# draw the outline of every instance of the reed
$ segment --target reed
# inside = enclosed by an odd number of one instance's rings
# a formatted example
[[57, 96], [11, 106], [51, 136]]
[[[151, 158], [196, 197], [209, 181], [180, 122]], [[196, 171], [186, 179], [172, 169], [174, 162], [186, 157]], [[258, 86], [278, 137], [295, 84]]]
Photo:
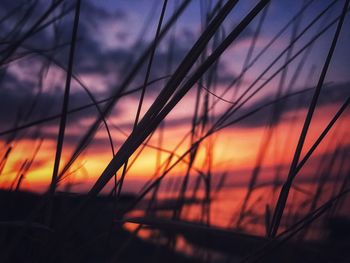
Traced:
[[[0, 115], [0, 157], [0, 240], [1, 262], [126, 262], [298, 262], [349, 262], [348, 242], [349, 214], [346, 208], [349, 198], [348, 133], [347, 129], [350, 98], [346, 88], [350, 83], [337, 81], [348, 78], [337, 67], [344, 66], [345, 52], [349, 0], [322, 2], [311, 0], [293, 3], [293, 15], [288, 11], [289, 18], [281, 19], [288, 3], [266, 0], [244, 2], [236, 0], [202, 1], [154, 1], [145, 15], [141, 1], [132, 12], [143, 17], [138, 29], [130, 28], [124, 14], [106, 10], [107, 2], [53, 0], [49, 2], [33, 0], [22, 5], [0, 6], [0, 93], [12, 100], [17, 98], [18, 106], [12, 113], [5, 98], [0, 99], [6, 105]], [[100, 69], [110, 91], [101, 91], [99, 84], [89, 80], [91, 68], [108, 63], [108, 70]], [[52, 160], [52, 172], [49, 185], [42, 188], [40, 194], [25, 191], [47, 175], [47, 166]], [[127, 48], [109, 47], [104, 34], [114, 41], [126, 39]], [[195, 33], [186, 32], [194, 22], [196, 26]], [[131, 3], [122, 3], [119, 8], [130, 7]], [[112, 37], [115, 27], [122, 33]], [[91, 28], [102, 30], [91, 34]], [[62, 93], [62, 99], [51, 98]], [[326, 111], [328, 119], [319, 116]], [[72, 192], [85, 187], [86, 191]], [[57, 84], [63, 92], [54, 89]], [[80, 104], [74, 103], [76, 95]], [[136, 173], [143, 173], [139, 180]]]

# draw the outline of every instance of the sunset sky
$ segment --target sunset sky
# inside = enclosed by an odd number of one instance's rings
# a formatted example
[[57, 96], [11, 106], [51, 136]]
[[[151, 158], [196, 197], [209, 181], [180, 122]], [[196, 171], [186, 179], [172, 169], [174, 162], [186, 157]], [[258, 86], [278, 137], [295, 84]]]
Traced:
[[[82, 5], [73, 71], [85, 85], [97, 100], [108, 98], [120, 85], [139, 56], [154, 38], [163, 1], [152, 0], [83, 0]], [[0, 134], [12, 128], [60, 113], [66, 74], [59, 65], [67, 66], [68, 52], [74, 11], [70, 11], [63, 19], [29, 38], [16, 53], [27, 55], [0, 68]], [[329, 8], [298, 40], [291, 51], [290, 58], [294, 55], [319, 32], [340, 15], [344, 1], [313, 0], [283, 1], [271, 1], [251, 58], [252, 61], [285, 25], [299, 12], [303, 5], [307, 5], [300, 21], [289, 26], [284, 32], [244, 75], [239, 89], [232, 89], [222, 95], [229, 84], [240, 74], [262, 15], [257, 16], [253, 22], [225, 52], [218, 63], [216, 84], [209, 88], [213, 94], [208, 94], [206, 88], [201, 88], [200, 112], [204, 112], [203, 101], [208, 96], [210, 105], [216, 101], [215, 106], [209, 112], [209, 125], [219, 118], [222, 114], [288, 46], [292, 38], [299, 35], [324, 9]], [[213, 153], [212, 168], [213, 174], [217, 179], [226, 172], [228, 185], [238, 185], [246, 183], [256, 163], [257, 155], [271, 119], [273, 107], [266, 107], [257, 113], [216, 133], [204, 141], [195, 162], [195, 168], [207, 170], [208, 147]], [[0, 159], [4, 156], [8, 148], [12, 148], [0, 177], [0, 187], [5, 188], [10, 187], [24, 163], [32, 159], [34, 154], [39, 149], [22, 183], [22, 188], [41, 192], [45, 191], [51, 179], [58, 133], [59, 118], [21, 131], [16, 134], [2, 134], [0, 138]], [[349, 15], [345, 21], [305, 143], [302, 157], [350, 94], [350, 20]], [[287, 173], [313, 92], [310, 90], [282, 101], [283, 109], [277, 122], [272, 122], [273, 135], [262, 164], [262, 181], [273, 181], [276, 166], [282, 168], [282, 179]], [[215, 1], [205, 1], [193, 0], [157, 47], [151, 71], [150, 80], [166, 77], [175, 70], [202, 32], [202, 22], [201, 10], [214, 5]], [[335, 22], [309, 49], [299, 55], [287, 68], [281, 96], [308, 88], [315, 88], [336, 28]], [[59, 184], [62, 191], [68, 182], [72, 184], [72, 191], [87, 191], [113, 157], [105, 128], [102, 124], [94, 139], [76, 161], [71, 169], [72, 174]], [[183, 137], [187, 136], [175, 154], [180, 155], [190, 147], [189, 133], [195, 106], [197, 86], [194, 87], [167, 117], [164, 123], [163, 148], [171, 152]], [[323, 158], [331, 155], [337, 149], [346, 150], [350, 147], [349, 124], [350, 111], [347, 109], [315, 152], [302, 171], [300, 180], [311, 178]], [[116, 152], [132, 130], [140, 94], [137, 92], [119, 99], [107, 120]], [[79, 141], [98, 115], [95, 106], [69, 115], [64, 142], [62, 163], [66, 163]], [[133, 191], [154, 175], [159, 151], [147, 146], [128, 173], [125, 183], [127, 191]], [[281, 80], [281, 72], [267, 84], [229, 119], [227, 123], [275, 99]], [[224, 22], [218, 40], [229, 33], [255, 5], [257, 1], [240, 1]], [[12, 34], [16, 40], [16, 25], [28, 8], [23, 0], [23, 7], [0, 24], [0, 39]], [[72, 81], [69, 108], [73, 109], [91, 103], [87, 93], [77, 82]], [[147, 87], [142, 114], [147, 110], [166, 83], [167, 77]], [[277, 62], [252, 88], [245, 98], [258, 88], [286, 62], [287, 51]], [[1, 0], [0, 5], [0, 20], [16, 7], [21, 1]], [[33, 10], [23, 31], [36, 21], [38, 15], [43, 13], [50, 1], [42, 1], [41, 5]], [[144, 80], [146, 63], [129, 85], [128, 90], [141, 86]], [[182, 1], [170, 0], [166, 9], [164, 24]], [[186, 172], [187, 164], [183, 162], [170, 172], [169, 177], [178, 177]], [[148, 143], [152, 146], [158, 146], [160, 132], [158, 128]], [[293, 76], [298, 69], [300, 73], [296, 82], [290, 85]], [[170, 153], [162, 151], [161, 158], [164, 162]], [[172, 65], [168, 65], [170, 51], [172, 55]], [[213, 43], [209, 42], [208, 55], [212, 49]], [[51, 63], [44, 54], [54, 59]], [[224, 99], [219, 101], [215, 95], [220, 96]], [[300, 68], [304, 56], [305, 64]], [[58, 49], [51, 50], [56, 44]], [[198, 176], [193, 170], [191, 175]], [[45, 52], [33, 52], [38, 49]]]

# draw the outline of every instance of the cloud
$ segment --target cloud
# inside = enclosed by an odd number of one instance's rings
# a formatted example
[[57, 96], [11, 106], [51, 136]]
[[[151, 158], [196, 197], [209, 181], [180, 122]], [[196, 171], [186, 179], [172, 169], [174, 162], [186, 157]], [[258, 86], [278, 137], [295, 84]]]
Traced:
[[[321, 107], [325, 106], [342, 104], [349, 95], [350, 97], [350, 83], [346, 82], [347, 83], [333, 83], [332, 85], [326, 86], [322, 89], [322, 91], [318, 100], [317, 107]], [[279, 115], [283, 118], [289, 113], [294, 111], [301, 110], [307, 110], [309, 106], [313, 93], [313, 89], [303, 94], [294, 96], [280, 102], [279, 107], [280, 110]], [[247, 127], [251, 128], [262, 127], [268, 124], [271, 120], [273, 106], [270, 106], [263, 109], [251, 116], [241, 121], [237, 124], [241, 127]], [[269, 95], [255, 101], [250, 107], [246, 107], [241, 110], [227, 121], [227, 123], [235, 119], [239, 116], [243, 116], [243, 115], [252, 111], [260, 106], [275, 100], [274, 96]], [[274, 119], [276, 120], [272, 120], [272, 125], [276, 125], [279, 120]]]
[[[83, 1], [79, 28], [77, 48], [75, 56], [74, 71], [83, 76], [94, 76], [105, 81], [107, 87], [103, 89], [94, 86], [94, 90], [98, 96], [105, 97], [120, 84], [141, 52], [150, 44], [145, 40], [135, 47], [129, 37], [128, 21], [129, 17], [128, 11], [120, 9], [109, 10], [98, 5], [93, 1]], [[27, 112], [35, 97], [37, 90], [36, 83], [23, 78], [25, 70], [34, 77], [39, 76], [33, 61], [44, 62], [38, 57], [31, 59], [30, 63], [17, 63], [19, 70], [16, 72], [9, 70], [1, 83], [2, 87], [0, 91], [0, 110], [9, 114], [0, 114], [0, 123], [3, 128], [13, 126], [14, 121], [21, 112]], [[150, 80], [158, 78], [168, 74], [167, 69], [170, 50], [173, 64], [172, 71], [179, 65], [198, 37], [199, 32], [189, 28], [179, 28], [176, 32], [176, 42], [169, 51], [169, 36], [166, 37], [156, 51], [152, 66]], [[64, 82], [64, 77], [59, 82], [54, 83], [56, 88], [44, 89], [37, 102], [36, 107], [30, 119], [39, 119], [48, 114], [60, 112]], [[338, 83], [329, 88], [324, 89], [319, 101], [319, 106], [331, 104], [340, 103], [344, 97], [349, 95], [347, 83]], [[38, 48], [48, 48], [55, 44], [55, 35], [50, 28], [30, 38], [26, 43]], [[243, 127], [258, 127], [265, 126], [271, 114], [271, 108], [267, 108], [237, 124]], [[73, 11], [58, 23], [59, 43], [69, 43], [71, 34], [73, 17]], [[218, 87], [226, 85], [234, 79], [235, 73], [230, 71], [228, 63], [232, 63], [228, 60], [222, 60], [218, 65]], [[308, 108], [308, 100], [300, 101], [298, 97], [294, 97], [284, 104], [283, 116], [292, 110]], [[73, 91], [70, 100], [70, 105], [77, 106], [90, 102], [84, 91], [80, 88]], [[71, 120], [78, 122], [96, 116], [96, 110], [92, 108], [71, 116]], [[245, 113], [271, 100], [271, 96], [267, 96], [255, 102], [249, 107], [242, 109], [233, 118]], [[191, 123], [191, 116], [183, 118], [174, 118], [167, 121], [169, 128]], [[147, 64], [146, 62], [129, 87], [134, 87], [143, 83]], [[69, 48], [64, 48], [55, 54], [55, 58], [59, 60], [61, 64], [67, 65], [68, 54]], [[246, 29], [237, 41], [247, 41], [252, 37], [254, 32], [250, 27]], [[156, 95], [164, 85], [158, 84], [147, 90], [148, 95]], [[10, 19], [6, 26], [7, 33], [23, 13]], [[0, 4], [0, 9], [3, 13], [5, 8], [9, 10], [14, 7], [13, 1], [5, 0], [11, 5]], [[46, 5], [39, 5], [35, 10], [35, 14], [42, 13]], [[28, 21], [32, 23], [36, 18], [33, 14]], [[27, 5], [22, 11], [26, 11]], [[51, 78], [50, 74], [47, 78]]]
[[[0, 90], [0, 113], [0, 126], [2, 131], [14, 127], [16, 120], [20, 120], [19, 124], [24, 124], [31, 121], [37, 120], [60, 113], [62, 107], [63, 91], [61, 87], [56, 87], [47, 92], [38, 93], [33, 83], [29, 83], [18, 80], [15, 75], [7, 72], [2, 81], [2, 87]], [[69, 122], [75, 125], [83, 125], [84, 120], [88, 120], [97, 116], [97, 111], [95, 107], [92, 107], [69, 115]], [[70, 95], [70, 108], [81, 106], [91, 102], [84, 90], [80, 88]], [[48, 122], [43, 125], [45, 127], [57, 127], [58, 120], [55, 121]], [[114, 114], [118, 114], [122, 111], [118, 109]], [[51, 134], [47, 133], [48, 137]]]
[[[337, 83], [323, 88], [323, 89], [318, 101], [317, 107], [323, 107], [333, 105], [339, 105], [343, 103], [346, 98], [350, 96], [350, 83], [346, 82], [347, 83]], [[314, 90], [310, 90], [305, 93], [300, 94], [281, 101], [283, 110], [279, 112], [281, 119], [272, 121], [271, 125], [276, 125], [278, 121], [285, 120], [289, 113], [299, 110], [307, 110]], [[256, 128], [265, 127], [271, 120], [273, 105], [268, 107], [265, 107], [261, 110], [242, 120], [234, 124], [234, 127], [247, 128]], [[275, 100], [274, 96], [268, 95], [255, 101], [250, 106], [242, 108], [225, 122], [228, 123], [235, 120], [239, 117], [251, 112], [263, 105]], [[173, 117], [166, 120], [166, 124], [167, 128], [174, 128], [191, 124], [192, 116], [188, 115], [180, 118]], [[214, 119], [218, 119], [221, 115], [219, 112]], [[125, 128], [130, 127], [124, 124]], [[226, 102], [220, 102], [224, 104]]]

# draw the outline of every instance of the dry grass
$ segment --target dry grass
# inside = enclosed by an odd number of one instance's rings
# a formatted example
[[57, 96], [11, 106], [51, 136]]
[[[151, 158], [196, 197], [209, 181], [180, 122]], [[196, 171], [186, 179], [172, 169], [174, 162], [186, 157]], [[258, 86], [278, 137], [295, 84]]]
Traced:
[[[24, 253], [29, 262], [134, 262], [141, 259], [182, 262], [298, 262], [302, 260], [347, 262], [350, 254], [338, 255], [349, 240], [337, 238], [310, 240], [308, 235], [317, 229], [322, 235], [326, 228], [325, 224], [342, 215], [349, 189], [348, 150], [343, 148], [347, 133], [339, 135], [337, 124], [344, 119], [350, 100], [349, 95], [306, 150], [306, 144], [323, 90], [327, 88], [327, 74], [331, 68], [334, 54], [342, 39], [350, 0], [330, 2], [310, 18], [309, 13], [316, 1], [304, 1], [299, 10], [265, 43], [258, 43], [270, 19], [274, 1], [264, 0], [256, 1], [234, 26], [227, 27], [229, 18], [240, 8], [240, 0], [200, 1], [201, 32], [178, 64], [174, 55], [177, 43], [176, 26], [192, 3], [188, 0], [175, 3], [166, 0], [162, 3], [152, 40], [141, 54], [133, 53], [123, 61], [126, 73], [108, 97], [96, 99], [92, 89], [81, 78], [75, 67], [79, 66], [75, 53], [79, 51], [79, 32], [84, 1], [55, 0], [42, 6], [41, 1], [31, 1], [23, 6], [15, 6], [0, 18], [0, 27], [10, 20], [15, 22], [9, 31], [0, 36], [0, 83], [4, 81], [8, 68], [28, 58], [40, 58], [43, 62], [37, 77], [39, 88], [29, 106], [20, 109], [10, 128], [0, 129], [0, 135], [3, 140], [0, 163], [0, 176], [4, 177], [9, 162], [24, 138], [34, 129], [32, 154], [22, 153], [23, 157], [8, 188], [1, 191], [0, 209], [7, 209], [0, 219], [0, 242], [3, 262], [22, 262]], [[232, 176], [229, 171], [215, 171], [215, 146], [222, 131], [269, 111], [263, 135], [256, 151], [256, 159], [237, 209], [230, 217], [227, 229], [212, 225], [218, 215], [214, 207], [228, 186], [228, 181]], [[78, 162], [95, 138], [102, 124], [105, 129], [112, 157], [86, 194], [59, 193], [60, 185], [69, 180], [74, 180], [74, 174], [85, 169]], [[46, 139], [41, 134], [42, 129], [55, 120], [59, 122], [51, 182], [44, 194], [36, 195], [22, 192], [24, 180], [34, 165]], [[290, 145], [288, 137], [281, 143], [285, 146], [281, 157], [275, 141], [281, 131], [279, 126], [291, 102], [312, 94], [296, 146]], [[32, 116], [44, 92], [44, 81], [52, 68], [58, 69], [65, 74], [61, 112], [54, 114], [48, 112], [36, 119]], [[173, 149], [167, 148], [167, 119], [190, 93], [193, 97], [189, 128]], [[221, 63], [227, 54], [252, 27], [252, 37], [242, 61], [239, 72], [223, 88], [219, 82]], [[317, 45], [337, 25], [315, 87], [295, 88], [299, 83]], [[127, 195], [125, 189], [133, 168], [144, 156], [146, 148], [156, 151], [155, 170], [137, 194]], [[80, 113], [91, 108], [96, 109], [96, 116], [87, 129], [79, 131], [79, 141], [63, 165], [62, 158], [67, 140], [68, 120], [73, 113]], [[271, 151], [281, 161], [289, 148], [295, 146], [286, 176], [281, 166], [274, 168], [272, 182], [267, 183], [271, 189], [259, 194], [267, 160]], [[319, 170], [315, 171], [310, 190], [298, 185], [298, 180], [307, 165], [326, 139], [330, 142]], [[109, 119], [115, 108], [130, 97], [137, 101], [129, 133]], [[285, 48], [275, 54], [264, 67], [259, 67], [251, 79], [249, 74], [280, 39], [291, 31]], [[29, 41], [49, 29], [53, 32], [54, 46], [39, 49], [32, 46]], [[152, 79], [157, 52], [167, 46], [166, 68], [163, 76]], [[91, 102], [80, 106], [70, 104], [72, 83], [83, 89]], [[59, 29], [68, 18], [72, 18], [70, 42], [62, 41]], [[138, 51], [146, 41], [143, 36], [150, 24], [148, 20], [131, 48]], [[249, 107], [270, 86], [274, 87], [274, 92], [270, 99]], [[248, 226], [257, 222], [262, 224], [267, 234], [247, 232]], [[289, 131], [294, 134], [298, 121], [296, 112], [290, 123]], [[178, 174], [176, 180], [169, 175], [181, 165], [185, 168], [183, 174]], [[162, 87], [155, 96], [148, 91], [153, 83]], [[114, 129], [122, 135], [122, 142], [116, 148]], [[180, 253], [181, 242], [192, 251], [185, 256]], [[113, 185], [108, 195], [100, 195], [114, 177]], [[130, 88], [141, 75], [143, 84], [135, 88]], [[194, 212], [200, 214], [197, 221], [188, 220]], [[137, 224], [136, 228], [126, 231], [129, 223]], [[61, 55], [66, 50], [67, 62], [62, 62]], [[198, 162], [203, 151], [206, 155], [202, 164]], [[341, 11], [332, 18], [331, 13], [341, 7]], [[303, 196], [303, 202], [296, 200], [294, 195]], [[129, 216], [141, 210], [142, 216]], [[313, 251], [321, 253], [324, 258], [320, 259]], [[333, 247], [323, 252], [322, 248], [329, 245]], [[300, 99], [295, 111], [302, 107]], [[146, 100], [152, 101], [146, 110]], [[329, 182], [335, 182], [328, 192]], [[146, 241], [140, 238], [146, 232]], [[295, 211], [295, 206], [300, 206], [300, 211]], [[164, 191], [170, 198], [163, 198]]]

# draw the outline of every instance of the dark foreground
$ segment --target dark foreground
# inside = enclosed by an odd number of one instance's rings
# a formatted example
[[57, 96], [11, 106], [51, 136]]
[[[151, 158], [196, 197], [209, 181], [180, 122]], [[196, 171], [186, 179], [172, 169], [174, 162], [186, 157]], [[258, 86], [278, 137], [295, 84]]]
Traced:
[[[350, 233], [349, 221], [342, 219], [333, 219], [329, 221], [326, 238], [321, 241], [305, 242], [295, 238], [285, 242], [281, 242], [216, 228], [210, 228], [196, 223], [184, 222], [176, 222], [159, 218], [139, 219], [129, 220], [141, 224], [145, 227], [152, 227], [162, 242], [147, 241], [125, 230], [121, 224], [125, 215], [115, 213], [125, 209], [135, 198], [131, 195], [124, 195], [118, 202], [118, 207], [114, 206], [113, 197], [100, 197], [89, 201], [87, 206], [81, 208], [80, 204], [85, 200], [87, 196], [77, 195], [57, 194], [49, 206], [48, 198], [31, 193], [0, 191], [0, 244], [1, 262], [129, 262], [204, 262], [202, 254], [208, 255], [212, 262], [313, 262], [317, 263], [328, 262], [350, 262]], [[174, 240], [179, 236], [183, 237], [188, 245], [193, 251], [193, 257], [177, 252], [174, 248]]]
[[[76, 209], [85, 196], [56, 195], [54, 202], [54, 214], [51, 219], [51, 226], [47, 227], [44, 222], [48, 220], [42, 201], [43, 197], [30, 193], [17, 193], [0, 191], [0, 206], [1, 210], [0, 219], [0, 244], [1, 262], [90, 262], [195, 262], [194, 260], [173, 251], [163, 246], [144, 241], [124, 229], [114, 222], [112, 217], [113, 205], [109, 197], [100, 197], [90, 202], [88, 207], [81, 212], [77, 213], [77, 217], [71, 222], [66, 223], [72, 212], [72, 208]], [[131, 196], [123, 196], [122, 201], [125, 205], [134, 198]]]

